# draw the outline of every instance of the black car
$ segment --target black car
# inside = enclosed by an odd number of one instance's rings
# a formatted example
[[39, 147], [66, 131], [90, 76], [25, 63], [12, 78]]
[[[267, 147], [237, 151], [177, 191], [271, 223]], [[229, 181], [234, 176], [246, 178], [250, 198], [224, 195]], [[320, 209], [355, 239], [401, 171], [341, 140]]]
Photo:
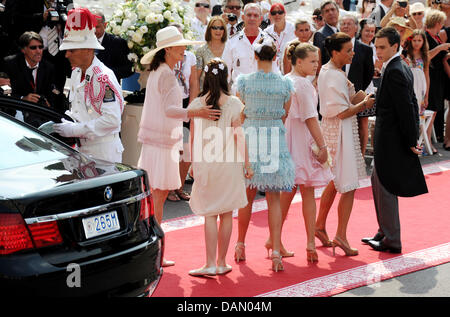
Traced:
[[[60, 140], [14, 118], [10, 115], [0, 111], [0, 297], [17, 295], [24, 296], [150, 296], [157, 286], [162, 275], [161, 264], [164, 246], [164, 234], [153, 216], [153, 206], [146, 172], [129, 166], [90, 158], [78, 152], [64, 142], [74, 144], [77, 139]], [[0, 106], [9, 113], [18, 109], [29, 115], [42, 115], [58, 123], [63, 116], [48, 109], [43, 109], [33, 104], [0, 96]]]

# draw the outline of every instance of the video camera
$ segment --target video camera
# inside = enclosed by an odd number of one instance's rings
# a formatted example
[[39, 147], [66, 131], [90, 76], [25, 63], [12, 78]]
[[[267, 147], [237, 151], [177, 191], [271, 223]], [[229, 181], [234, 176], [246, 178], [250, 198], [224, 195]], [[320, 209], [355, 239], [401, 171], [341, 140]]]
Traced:
[[65, 25], [65, 24], [67, 20], [67, 15], [68, 9], [66, 5], [65, 4], [64, 0], [55, 0], [55, 3], [54, 10], [50, 10], [49, 13], [48, 23], [53, 25], [56, 24], [61, 23], [59, 24]]

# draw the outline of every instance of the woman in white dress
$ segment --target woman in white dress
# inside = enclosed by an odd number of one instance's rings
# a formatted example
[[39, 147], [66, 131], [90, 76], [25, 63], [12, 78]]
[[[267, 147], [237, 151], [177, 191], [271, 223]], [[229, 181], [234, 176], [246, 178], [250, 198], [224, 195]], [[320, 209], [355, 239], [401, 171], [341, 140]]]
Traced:
[[[348, 35], [338, 32], [329, 37], [325, 41], [325, 46], [331, 57], [330, 61], [321, 68], [318, 80], [318, 86], [323, 135], [333, 160], [332, 165], [332, 172], [335, 178], [326, 187], [321, 198], [319, 213], [316, 223], [316, 235], [325, 246], [333, 246], [333, 253], [336, 246], [340, 248], [349, 256], [357, 255], [359, 250], [351, 248], [347, 240], [346, 232], [353, 204], [355, 191], [359, 186], [359, 179], [366, 177], [365, 166], [360, 147], [356, 114], [373, 106], [375, 100], [368, 95], [362, 100], [356, 103], [358, 97], [355, 93], [353, 85], [347, 78], [345, 72], [341, 70], [344, 65], [351, 63], [354, 54], [351, 39]], [[338, 208], [338, 227], [333, 242], [329, 240], [325, 229], [327, 216], [335, 198], [337, 192], [341, 193]]]

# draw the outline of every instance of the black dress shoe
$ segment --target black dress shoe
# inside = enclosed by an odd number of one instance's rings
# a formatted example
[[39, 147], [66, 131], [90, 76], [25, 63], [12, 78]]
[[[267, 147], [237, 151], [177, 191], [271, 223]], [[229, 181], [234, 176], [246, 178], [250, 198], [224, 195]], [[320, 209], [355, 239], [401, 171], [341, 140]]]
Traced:
[[364, 243], [368, 244], [370, 240], [377, 241], [381, 241], [384, 237], [384, 235], [379, 232], [373, 237], [369, 237], [363, 238], [360, 240]]
[[401, 248], [397, 248], [391, 247], [387, 245], [382, 241], [378, 241], [370, 240], [368, 243], [374, 250], [382, 252], [401, 253]]

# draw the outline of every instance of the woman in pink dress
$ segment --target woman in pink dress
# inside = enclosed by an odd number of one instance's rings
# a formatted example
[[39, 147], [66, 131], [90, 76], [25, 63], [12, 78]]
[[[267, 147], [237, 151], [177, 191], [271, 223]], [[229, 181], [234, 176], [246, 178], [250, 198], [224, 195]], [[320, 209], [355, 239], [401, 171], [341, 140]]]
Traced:
[[[194, 117], [200, 117], [212, 119], [217, 119], [220, 115], [220, 110], [214, 110], [209, 106], [205, 106], [198, 109], [190, 109], [182, 108], [182, 92], [173, 71], [175, 65], [183, 60], [186, 45], [194, 45], [199, 43], [183, 39], [182, 35], [176, 27], [170, 26], [158, 31], [156, 35], [157, 41], [156, 48], [145, 55], [141, 60], [141, 64], [150, 64], [150, 72], [147, 83], [145, 100], [138, 135], [138, 140], [142, 145], [138, 166], [147, 172], [153, 200], [156, 220], [161, 224], [163, 215], [163, 207], [169, 191], [180, 188], [181, 184], [179, 168], [180, 152], [182, 148], [182, 122]], [[173, 261], [163, 260], [163, 266], [175, 265]]]
[[[287, 75], [294, 83], [295, 92], [293, 96], [290, 111], [285, 123], [287, 144], [295, 165], [295, 185], [292, 192], [281, 192], [281, 204], [283, 219], [285, 219], [294, 196], [299, 186], [302, 197], [302, 207], [307, 237], [306, 253], [308, 262], [318, 262], [318, 257], [315, 246], [315, 236], [316, 204], [314, 194], [315, 187], [325, 186], [332, 180], [333, 176], [327, 163], [328, 153], [318, 120], [317, 106], [318, 98], [316, 90], [307, 76], [316, 74], [319, 60], [318, 48], [310, 44], [292, 41], [287, 48], [287, 55], [294, 66], [293, 70]], [[313, 150], [314, 144], [318, 149], [318, 153]]]

